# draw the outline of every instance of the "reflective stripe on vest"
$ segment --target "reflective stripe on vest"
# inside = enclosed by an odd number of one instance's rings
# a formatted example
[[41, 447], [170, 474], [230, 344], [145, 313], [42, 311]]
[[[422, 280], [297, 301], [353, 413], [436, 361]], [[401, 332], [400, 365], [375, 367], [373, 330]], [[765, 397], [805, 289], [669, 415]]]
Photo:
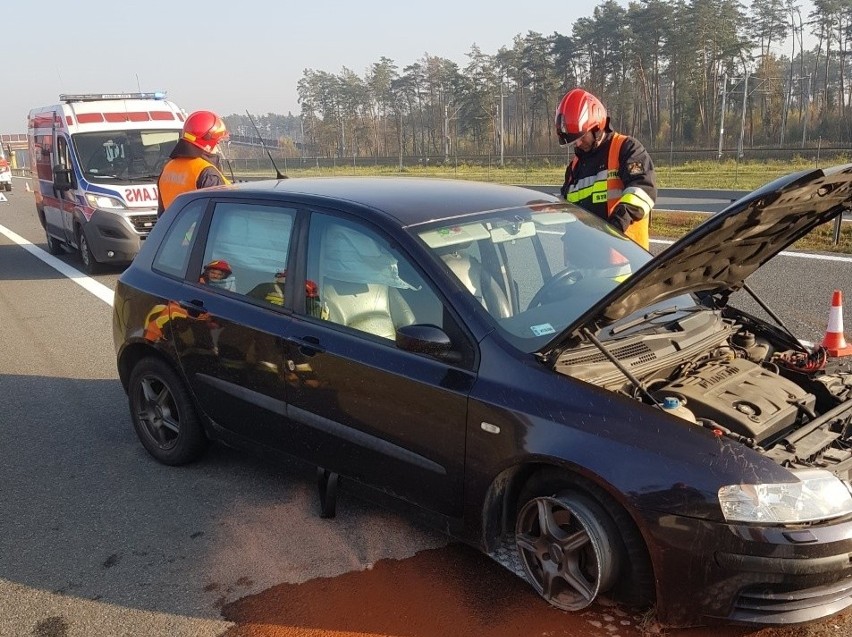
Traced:
[[607, 199], [607, 215], [610, 215], [622, 196], [624, 188], [624, 184], [619, 175], [619, 169], [620, 165], [619, 158], [620, 150], [627, 137], [618, 133], [613, 134], [608, 154], [607, 169], [608, 169], [606, 181]]
[[[626, 136], [617, 133], [613, 133], [609, 149], [606, 169], [594, 175], [586, 177], [571, 184], [571, 188], [566, 198], [569, 202], [577, 204], [588, 199], [594, 204], [606, 203], [607, 215], [611, 214], [613, 209], [623, 195], [624, 185], [618, 174], [619, 170], [619, 153]], [[579, 160], [575, 154], [571, 162], [569, 172], [573, 172]]]
[[[611, 215], [618, 203], [623, 202], [647, 212], [642, 219], [634, 220], [624, 233], [647, 250], [649, 246], [649, 217], [647, 213], [654, 204], [643, 190], [636, 188], [629, 188], [625, 190], [623, 182], [619, 176], [620, 162], [619, 157], [622, 146], [628, 136], [613, 132], [608, 153], [606, 169], [572, 184], [566, 199], [570, 202], [577, 204], [590, 198], [593, 204], [606, 203], [607, 217]], [[572, 174], [579, 161], [575, 154], [569, 166]]]
[[629, 188], [629, 192], [625, 191], [624, 184], [618, 174], [620, 166], [619, 156], [622, 145], [628, 137], [614, 132], [608, 156], [607, 199], [607, 215], [610, 216], [617, 205], [622, 202], [632, 205], [646, 212], [640, 220], [634, 220], [628, 227], [624, 234], [648, 251], [650, 245], [649, 236], [649, 216], [647, 212], [654, 203], [643, 201], [637, 193], [641, 193], [648, 199], [644, 192], [639, 189]]
[[[208, 168], [218, 169], [210, 162], [200, 157], [194, 158], [177, 157], [171, 160], [166, 164], [158, 181], [159, 194], [164, 207], [168, 207], [178, 195], [195, 190], [201, 173]], [[223, 182], [227, 183], [226, 179], [220, 174]]]

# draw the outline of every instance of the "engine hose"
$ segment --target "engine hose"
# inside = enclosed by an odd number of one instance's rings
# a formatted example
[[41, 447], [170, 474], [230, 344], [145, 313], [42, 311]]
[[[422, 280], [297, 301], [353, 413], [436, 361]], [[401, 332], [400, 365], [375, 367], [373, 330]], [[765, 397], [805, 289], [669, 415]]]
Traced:
[[697, 418], [696, 421], [704, 427], [709, 429], [718, 435], [723, 435], [754, 449], [761, 450], [753, 438], [747, 437], [734, 432], [727, 428], [720, 425], [715, 421], [705, 418]]
[[811, 352], [797, 352], [781, 354], [777, 358], [779, 364], [789, 369], [806, 373], [811, 373], [823, 370], [827, 362], [828, 358], [826, 349], [821, 346]]

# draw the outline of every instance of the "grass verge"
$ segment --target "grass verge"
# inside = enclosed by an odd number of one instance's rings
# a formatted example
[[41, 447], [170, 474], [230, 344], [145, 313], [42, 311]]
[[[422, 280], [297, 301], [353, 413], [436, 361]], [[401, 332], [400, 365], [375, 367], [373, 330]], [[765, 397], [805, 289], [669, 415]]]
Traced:
[[[852, 223], [846, 222], [841, 225], [840, 239], [837, 245], [834, 244], [834, 223], [829, 223], [819, 227], [802, 239], [793, 244], [790, 248], [794, 250], [852, 254]], [[693, 229], [708, 219], [708, 215], [686, 212], [667, 211], [653, 213], [651, 221], [651, 235], [655, 238], [677, 239]]]

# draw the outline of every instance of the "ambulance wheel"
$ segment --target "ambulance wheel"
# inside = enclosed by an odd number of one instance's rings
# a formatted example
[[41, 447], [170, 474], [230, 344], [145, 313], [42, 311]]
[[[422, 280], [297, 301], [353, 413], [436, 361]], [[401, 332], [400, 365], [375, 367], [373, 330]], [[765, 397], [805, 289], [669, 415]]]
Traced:
[[90, 275], [99, 273], [102, 265], [95, 259], [82, 228], [78, 226], [78, 244], [81, 258], [85, 272]]
[[56, 239], [46, 231], [46, 245], [48, 253], [53, 255], [57, 255], [63, 252], [62, 243]]

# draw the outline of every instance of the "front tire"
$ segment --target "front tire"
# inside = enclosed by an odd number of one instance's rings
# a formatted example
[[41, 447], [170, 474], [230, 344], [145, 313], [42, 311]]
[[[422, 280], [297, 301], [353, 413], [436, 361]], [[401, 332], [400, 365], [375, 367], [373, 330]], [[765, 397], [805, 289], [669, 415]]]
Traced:
[[591, 498], [579, 492], [566, 490], [552, 495], [537, 495], [526, 500], [519, 510], [516, 522], [515, 537], [518, 553], [527, 579], [534, 589], [551, 605], [566, 611], [579, 611], [591, 605], [599, 595], [608, 591], [615, 585], [625, 560], [623, 545], [617, 528], [604, 509]]
[[199, 458], [207, 448], [208, 441], [193, 402], [183, 382], [172, 368], [160, 358], [149, 357], [139, 361], [133, 369], [129, 379], [128, 392], [131, 416], [136, 433], [145, 449], [158, 461], [167, 465], [180, 465], [189, 463]]
[[90, 275], [97, 274], [101, 269], [101, 265], [95, 258], [88, 243], [85, 233], [82, 227], [78, 226], [78, 245], [81, 259], [85, 272]]

